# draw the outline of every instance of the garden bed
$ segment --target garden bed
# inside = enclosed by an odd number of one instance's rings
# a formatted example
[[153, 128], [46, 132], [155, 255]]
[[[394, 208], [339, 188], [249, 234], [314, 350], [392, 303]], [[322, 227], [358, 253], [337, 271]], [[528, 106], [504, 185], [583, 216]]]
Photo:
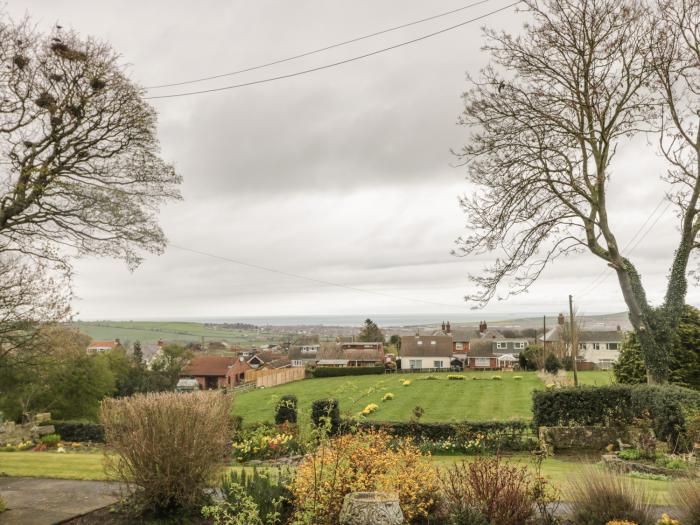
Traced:
[[624, 459], [615, 454], [606, 454], [601, 458], [605, 467], [615, 472], [622, 474], [637, 472], [645, 474], [660, 475], [672, 478], [677, 478], [690, 479], [698, 477], [698, 472], [696, 468], [668, 468], [639, 460], [630, 460]]

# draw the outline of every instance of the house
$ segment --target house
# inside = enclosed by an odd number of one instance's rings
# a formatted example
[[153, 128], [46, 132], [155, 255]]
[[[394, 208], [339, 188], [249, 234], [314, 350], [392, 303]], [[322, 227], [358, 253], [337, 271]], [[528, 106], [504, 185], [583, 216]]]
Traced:
[[382, 343], [362, 342], [351, 342], [335, 343], [331, 342], [329, 343], [322, 343], [317, 355], [317, 359], [316, 363], [318, 366], [341, 367], [360, 367], [383, 366], [385, 357]]
[[498, 358], [500, 357], [494, 353], [494, 343], [490, 340], [477, 340], [470, 343], [470, 350], [465, 363], [465, 368], [472, 369], [490, 369], [494, 370], [500, 368]]
[[490, 340], [494, 354], [498, 355], [511, 354], [516, 357], [529, 346], [528, 340], [524, 338], [502, 338], [500, 339]]
[[470, 349], [470, 343], [475, 340], [490, 339], [503, 339], [504, 337], [499, 331], [488, 329], [487, 321], [481, 321], [478, 329], [468, 328], [459, 328], [453, 329], [449, 321], [442, 323], [441, 329], [434, 335], [448, 335], [452, 337], [453, 341], [453, 354], [455, 358], [465, 361]]
[[295, 345], [291, 346], [288, 355], [292, 367], [303, 367], [316, 365], [317, 355], [320, 349], [320, 344], [315, 345]]
[[115, 349], [116, 348], [121, 347], [120, 339], [116, 339], [112, 341], [92, 341], [88, 346], [86, 350], [87, 354], [95, 354]]
[[180, 374], [180, 378], [186, 378], [195, 379], [201, 389], [213, 389], [231, 387], [237, 386], [244, 381], [245, 371], [252, 368], [242, 359], [238, 357], [215, 356], [211, 355], [195, 356], [183, 369]]
[[[594, 369], [609, 370], [612, 366], [619, 359], [620, 349], [624, 335], [621, 329], [615, 330], [597, 331], [579, 331], [577, 339], [578, 343], [577, 356], [577, 362], [590, 363]], [[585, 365], [581, 368], [586, 368]]]
[[413, 336], [402, 336], [400, 355], [402, 369], [411, 369], [415, 370], [424, 369], [450, 369], [453, 351], [453, 341], [451, 336], [445, 335], [434, 335], [424, 336], [417, 335]]
[[257, 352], [247, 359], [246, 362], [252, 369], [274, 369], [292, 367], [291, 362], [286, 355], [278, 352], [267, 351]]

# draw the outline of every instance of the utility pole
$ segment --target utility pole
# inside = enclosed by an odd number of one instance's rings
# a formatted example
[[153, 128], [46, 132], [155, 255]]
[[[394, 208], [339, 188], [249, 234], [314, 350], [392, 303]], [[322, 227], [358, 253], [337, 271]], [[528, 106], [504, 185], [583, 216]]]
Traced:
[[543, 315], [543, 341], [542, 362], [542, 369], [544, 369], [544, 367], [546, 359], [546, 341], [547, 343], [546, 336], [546, 315], [547, 314]]
[[578, 387], [577, 366], [577, 335], [575, 325], [573, 310], [573, 300], [572, 295], [569, 295], [570, 328], [571, 355], [572, 359], [572, 367], [574, 379], [574, 386]]

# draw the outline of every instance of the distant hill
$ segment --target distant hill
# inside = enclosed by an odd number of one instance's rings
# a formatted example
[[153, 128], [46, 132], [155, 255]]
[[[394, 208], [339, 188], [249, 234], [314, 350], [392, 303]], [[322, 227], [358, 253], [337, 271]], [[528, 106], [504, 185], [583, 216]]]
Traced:
[[[627, 312], [616, 313], [578, 316], [578, 320], [582, 328], [591, 330], [600, 329], [615, 329], [618, 325], [625, 331], [632, 329]], [[488, 324], [495, 327], [505, 327], [538, 328], [542, 327], [544, 318], [540, 317], [530, 317], [497, 321], [490, 321]], [[557, 315], [546, 316], [546, 326], [551, 327], [557, 323]], [[568, 312], [562, 312], [563, 314], [568, 316]]]

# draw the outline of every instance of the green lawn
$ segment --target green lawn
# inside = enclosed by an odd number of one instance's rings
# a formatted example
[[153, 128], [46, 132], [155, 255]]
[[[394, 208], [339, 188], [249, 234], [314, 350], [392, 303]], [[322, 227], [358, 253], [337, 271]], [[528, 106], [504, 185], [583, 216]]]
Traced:
[[[69, 479], [92, 480], [103, 480], [108, 479], [103, 470], [103, 456], [101, 452], [60, 454], [55, 452], [25, 452], [0, 452], [0, 475]], [[580, 473], [584, 465], [591, 465], [598, 461], [597, 457], [556, 456], [545, 461], [542, 472], [552, 483], [563, 491], [565, 500], [567, 482], [575, 475]], [[658, 503], [668, 503], [668, 494], [672, 481], [636, 480], [645, 487]], [[470, 460], [474, 456], [434, 456], [430, 459], [436, 467], [445, 468], [464, 459]], [[531, 465], [531, 460], [528, 454], [517, 454], [506, 459], [521, 464]], [[243, 467], [224, 467], [231, 469], [240, 469]]]
[[99, 452], [62, 453], [50, 452], [15, 451], [17, 452], [0, 452], [0, 475], [36, 477], [87, 480], [103, 480], [108, 478], [103, 470], [103, 454]]
[[[610, 384], [614, 382], [614, 376], [612, 370], [608, 371], [592, 371], [578, 372], [578, 376], [579, 384], [582, 385], [601, 386]], [[567, 372], [567, 375], [573, 380], [573, 372]]]
[[[410, 418], [414, 407], [420, 406], [425, 410], [421, 421], [432, 422], [470, 420], [476, 421], [522, 419], [531, 419], [531, 394], [534, 389], [542, 388], [543, 384], [534, 372], [515, 373], [466, 372], [462, 381], [447, 380], [447, 373], [434, 374], [438, 380], [424, 380], [429, 374], [395, 374], [311, 379], [292, 383], [269, 389], [259, 389], [238, 395], [235, 399], [234, 413], [243, 417], [244, 424], [256, 422], [273, 421], [275, 404], [283, 394], [295, 394], [299, 400], [299, 410], [302, 421], [307, 420], [313, 400], [331, 397], [339, 399], [342, 414], [357, 414], [369, 403], [376, 403], [381, 408], [369, 417], [376, 420], [406, 421]], [[394, 400], [382, 402], [382, 398], [387, 391], [394, 394]], [[412, 382], [408, 387], [400, 384], [405, 378]], [[500, 376], [503, 380], [495, 381], [490, 378], [495, 375]], [[522, 376], [521, 380], [514, 380], [515, 375]]]

